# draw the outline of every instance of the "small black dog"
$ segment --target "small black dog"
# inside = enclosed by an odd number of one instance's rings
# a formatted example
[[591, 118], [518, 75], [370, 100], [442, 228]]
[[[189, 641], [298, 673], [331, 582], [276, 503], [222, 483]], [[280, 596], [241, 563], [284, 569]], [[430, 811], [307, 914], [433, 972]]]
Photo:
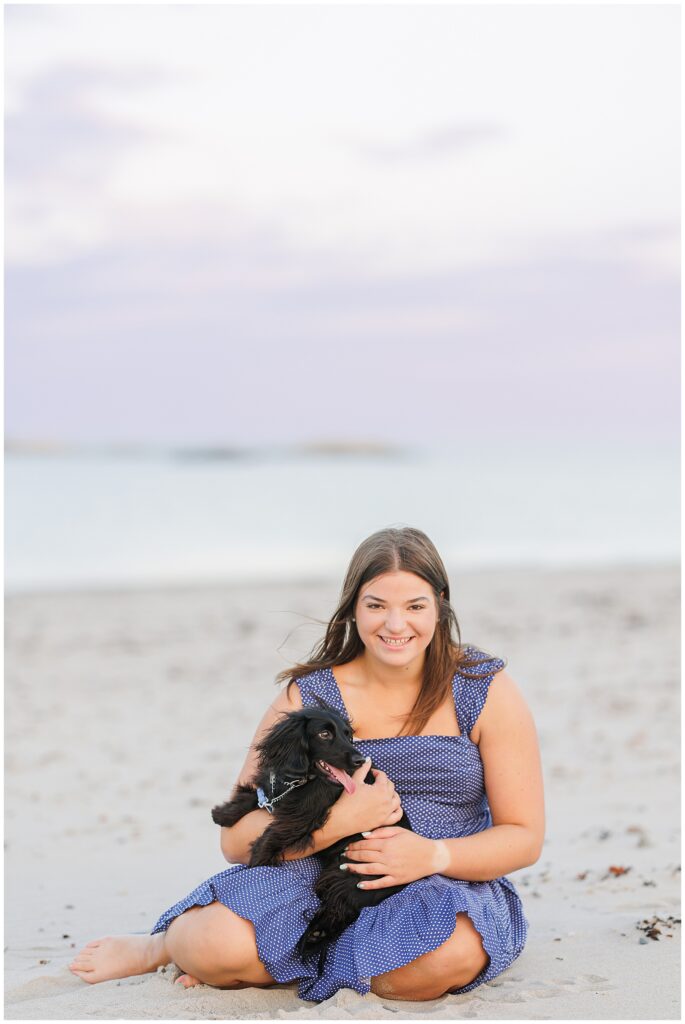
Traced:
[[[239, 785], [232, 800], [212, 809], [212, 819], [219, 825], [230, 827], [252, 810], [262, 806], [272, 813], [273, 821], [251, 845], [250, 866], [275, 865], [282, 863], [284, 849], [305, 850], [311, 845], [311, 833], [323, 827], [333, 804], [341, 794], [341, 787], [352, 793], [355, 784], [348, 774], [360, 768], [365, 760], [353, 745], [351, 727], [335, 710], [325, 706], [286, 713], [257, 746], [258, 770], [252, 785]], [[373, 890], [357, 889], [358, 875], [340, 869], [344, 847], [363, 837], [359, 833], [339, 841], [317, 854], [322, 864], [322, 870], [315, 884], [315, 893], [322, 903], [296, 947], [301, 956], [318, 955], [321, 964], [328, 945], [354, 921], [363, 907], [375, 905], [406, 886], [400, 885]], [[396, 825], [410, 830], [411, 826], [405, 813]], [[370, 770], [364, 781], [372, 785], [376, 778]], [[365, 881], [380, 877], [376, 875], [364, 875]]]

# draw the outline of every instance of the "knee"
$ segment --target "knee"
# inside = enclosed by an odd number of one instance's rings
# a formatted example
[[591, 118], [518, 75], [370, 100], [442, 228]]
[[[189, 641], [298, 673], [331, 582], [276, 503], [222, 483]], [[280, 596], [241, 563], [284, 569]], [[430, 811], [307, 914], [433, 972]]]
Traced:
[[194, 918], [199, 908], [191, 908], [172, 920], [167, 929], [165, 943], [168, 954], [174, 963], [183, 971], [189, 973], [194, 973], [198, 959], [202, 959], [202, 954], [199, 947], [202, 943], [202, 931], [198, 936]]
[[197, 977], [201, 980], [211, 984], [209, 979], [225, 972], [227, 965], [225, 938], [210, 905], [206, 907], [193, 907], [181, 914], [171, 922], [167, 931], [166, 942], [166, 949], [175, 964], [184, 971]]
[[425, 1001], [437, 999], [444, 995], [453, 982], [451, 976], [447, 977], [444, 969], [440, 962], [434, 958], [432, 953], [427, 953], [418, 959], [385, 974], [373, 978], [371, 982], [371, 990], [377, 996], [391, 999], [413, 1001]]
[[191, 908], [173, 921], [168, 930], [166, 945], [167, 953], [178, 967], [206, 984], [218, 987], [238, 987], [244, 984], [253, 985], [265, 985], [274, 984], [274, 980], [259, 959], [257, 950], [253, 925], [221, 904], [216, 902], [203, 907]]
[[482, 945], [465, 944], [461, 950], [456, 943], [447, 953], [435, 957], [422, 978], [415, 998], [436, 999], [451, 992], [462, 988], [474, 981], [489, 962], [489, 957], [484, 951]]
[[489, 963], [489, 957], [484, 949], [481, 937], [465, 913], [459, 913], [457, 917], [457, 925], [452, 935], [443, 945], [400, 968], [372, 980], [372, 991], [381, 997], [418, 1001], [437, 999], [455, 989], [460, 989], [474, 980]]
[[444, 974], [447, 984], [443, 990], [445, 994], [462, 988], [474, 981], [489, 963], [489, 956], [481, 949], [479, 953], [474, 953], [467, 955]]
[[426, 1001], [438, 998], [442, 995], [444, 991], [438, 991], [416, 979], [410, 980], [399, 977], [394, 979], [387, 976], [378, 976], [371, 979], [371, 992], [379, 997], [394, 1000], [417, 1001]]
[[445, 992], [461, 988], [473, 982], [489, 963], [490, 959], [484, 947], [481, 935], [477, 931], [466, 914], [457, 914], [458, 924], [451, 938], [436, 952], [445, 951], [441, 958], [444, 975], [449, 980]]
[[443, 977], [440, 972], [434, 973], [426, 970], [418, 971], [406, 970], [411, 964], [384, 975], [374, 977], [371, 982], [371, 991], [379, 997], [397, 1000], [416, 1001], [428, 1001], [437, 999], [445, 994], [449, 987], [450, 981]]

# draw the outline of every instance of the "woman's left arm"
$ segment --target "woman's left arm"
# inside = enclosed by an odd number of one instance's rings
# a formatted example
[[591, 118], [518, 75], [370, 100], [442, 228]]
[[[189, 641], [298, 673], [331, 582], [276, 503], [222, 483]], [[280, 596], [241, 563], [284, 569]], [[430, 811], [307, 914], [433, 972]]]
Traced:
[[[352, 862], [348, 870], [361, 876], [362, 887], [371, 889], [406, 883], [433, 873], [467, 881], [488, 881], [537, 862], [542, 849], [545, 824], [543, 786], [539, 748], [534, 721], [523, 696], [509, 675], [501, 670], [492, 680], [485, 705], [471, 735], [478, 744], [484, 769], [484, 783], [494, 826], [471, 836], [440, 840], [433, 840], [394, 826], [373, 830], [366, 839], [349, 845], [347, 855]], [[377, 881], [363, 882], [363, 874], [383, 874]]]

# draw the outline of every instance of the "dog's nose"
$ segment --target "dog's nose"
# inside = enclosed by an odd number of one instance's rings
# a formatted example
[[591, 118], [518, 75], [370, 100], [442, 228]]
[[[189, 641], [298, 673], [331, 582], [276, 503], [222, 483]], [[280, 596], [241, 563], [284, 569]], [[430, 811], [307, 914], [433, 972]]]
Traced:
[[359, 755], [353, 755], [352, 760], [353, 765], [355, 769], [359, 768], [364, 763], [366, 759]]

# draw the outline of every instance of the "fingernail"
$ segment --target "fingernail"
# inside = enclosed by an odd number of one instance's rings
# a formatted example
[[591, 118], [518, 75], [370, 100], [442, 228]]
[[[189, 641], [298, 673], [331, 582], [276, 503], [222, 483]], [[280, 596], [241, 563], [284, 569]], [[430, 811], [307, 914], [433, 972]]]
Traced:
[[343, 864], [339, 865], [340, 870], [349, 870], [349, 865], [347, 864]]
[[365, 883], [364, 882], [360, 882], [358, 883], [357, 884], [357, 888], [363, 889], [365, 887]]
[[371, 836], [371, 832], [369, 831], [365, 832], [362, 832], [361, 835], [366, 838]]

